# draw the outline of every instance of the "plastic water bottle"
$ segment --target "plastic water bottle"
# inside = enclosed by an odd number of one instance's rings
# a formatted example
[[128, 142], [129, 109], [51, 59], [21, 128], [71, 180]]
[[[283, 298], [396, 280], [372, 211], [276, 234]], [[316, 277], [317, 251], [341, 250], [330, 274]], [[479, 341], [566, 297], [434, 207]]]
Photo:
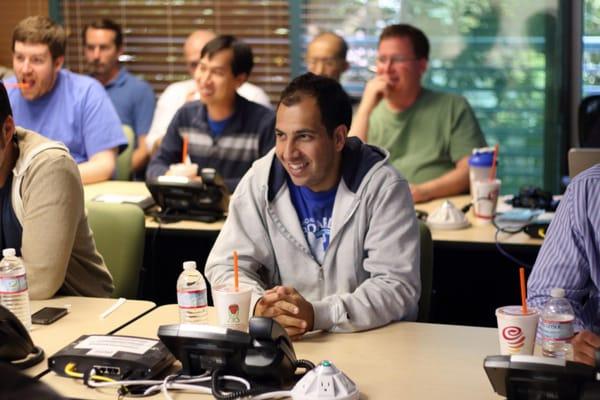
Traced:
[[196, 268], [196, 263], [193, 261], [187, 261], [183, 263], [183, 270], [178, 279], [177, 284], [177, 297], [180, 314], [180, 323], [206, 323], [208, 318], [207, 311], [207, 291], [205, 279], [202, 275]]
[[569, 302], [565, 297], [565, 291], [561, 288], [555, 288], [551, 290], [551, 298], [544, 307], [541, 319], [542, 349], [543, 355], [547, 357], [560, 358], [565, 358], [570, 348], [570, 342], [574, 334], [574, 312]]
[[0, 262], [0, 303], [14, 314], [20, 320], [27, 330], [31, 330], [31, 318], [27, 280], [25, 267], [21, 259], [16, 256], [15, 248], [7, 248], [2, 251], [3, 258]]

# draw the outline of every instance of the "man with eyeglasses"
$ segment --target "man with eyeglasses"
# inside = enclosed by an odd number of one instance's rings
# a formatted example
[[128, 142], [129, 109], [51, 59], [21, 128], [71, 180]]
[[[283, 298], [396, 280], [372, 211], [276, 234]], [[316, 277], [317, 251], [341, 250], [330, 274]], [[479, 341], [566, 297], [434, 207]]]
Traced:
[[429, 41], [421, 30], [405, 23], [387, 26], [380, 35], [376, 63], [376, 77], [367, 83], [358, 109], [354, 117], [350, 134], [360, 137], [364, 141], [384, 148], [390, 152], [390, 160], [410, 183], [413, 200], [419, 202], [464, 193], [469, 188], [468, 167], [468, 158], [473, 148], [484, 147], [486, 143], [476, 118], [466, 99], [458, 95], [431, 91], [422, 86], [421, 80], [428, 66]]

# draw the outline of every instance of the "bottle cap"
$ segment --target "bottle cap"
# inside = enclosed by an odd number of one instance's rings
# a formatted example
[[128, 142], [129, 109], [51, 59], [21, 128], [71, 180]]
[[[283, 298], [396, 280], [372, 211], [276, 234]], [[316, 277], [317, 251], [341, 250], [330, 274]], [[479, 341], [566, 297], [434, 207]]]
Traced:
[[481, 148], [477, 149], [474, 149], [469, 159], [469, 165], [475, 167], [491, 167], [493, 163], [493, 152], [494, 152], [493, 148]]
[[3, 257], [10, 256], [15, 256], [16, 254], [16, 252], [14, 248], [7, 248], [2, 251], [2, 253]]
[[196, 262], [194, 261], [185, 261], [183, 264], [183, 269], [186, 270], [196, 269]]
[[565, 297], [565, 292], [563, 288], [553, 288], [551, 291], [551, 297], [556, 298], [561, 298]]

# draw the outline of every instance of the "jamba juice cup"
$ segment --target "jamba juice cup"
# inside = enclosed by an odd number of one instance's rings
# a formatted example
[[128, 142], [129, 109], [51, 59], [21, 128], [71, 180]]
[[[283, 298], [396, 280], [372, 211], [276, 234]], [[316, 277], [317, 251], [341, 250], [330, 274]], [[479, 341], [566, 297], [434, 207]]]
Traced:
[[496, 309], [500, 350], [501, 354], [506, 355], [522, 354], [525, 355], [532, 355], [534, 348], [539, 315], [536, 309], [527, 308], [527, 314], [523, 314], [522, 306], [505, 306]]
[[244, 331], [248, 330], [249, 311], [251, 299], [252, 287], [245, 285], [239, 285], [237, 292], [233, 285], [227, 284], [223, 284], [212, 288], [212, 294], [215, 307], [217, 311], [219, 325], [223, 327]]

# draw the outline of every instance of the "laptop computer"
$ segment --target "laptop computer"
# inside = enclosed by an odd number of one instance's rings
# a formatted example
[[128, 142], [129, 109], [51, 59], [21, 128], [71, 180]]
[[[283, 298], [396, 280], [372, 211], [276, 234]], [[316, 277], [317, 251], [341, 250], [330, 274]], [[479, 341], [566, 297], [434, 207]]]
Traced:
[[596, 164], [600, 163], [600, 148], [571, 148], [568, 153], [568, 170], [570, 178], [574, 178], [578, 174], [586, 169], [591, 167]]

